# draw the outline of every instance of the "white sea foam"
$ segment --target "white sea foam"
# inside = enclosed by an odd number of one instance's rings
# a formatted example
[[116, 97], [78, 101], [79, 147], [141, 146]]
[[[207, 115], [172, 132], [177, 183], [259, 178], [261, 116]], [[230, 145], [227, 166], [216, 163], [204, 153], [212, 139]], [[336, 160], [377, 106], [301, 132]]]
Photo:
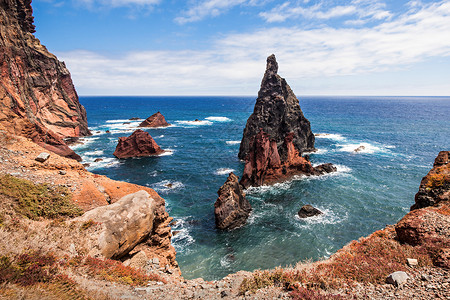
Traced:
[[230, 173], [235, 171], [234, 169], [228, 168], [221, 168], [217, 169], [214, 173], [214, 174], [219, 175], [228, 175]]
[[78, 140], [78, 143], [68, 146], [73, 150], [78, 150], [86, 148], [91, 144], [100, 138], [98, 137], [83, 137]]
[[226, 141], [226, 144], [230, 145], [234, 145], [239, 144], [242, 142], [240, 141]]
[[85, 169], [89, 170], [93, 170], [103, 168], [110, 168], [119, 166], [119, 165], [123, 163], [118, 159], [117, 158], [113, 158], [101, 157], [101, 161], [94, 162], [96, 161], [94, 160], [98, 158], [88, 157], [84, 157], [83, 155], [83, 163], [87, 163], [90, 165]]
[[157, 137], [155, 138], [164, 138], [165, 136], [166, 135], [161, 135]]
[[188, 246], [195, 242], [195, 239], [191, 236], [189, 228], [190, 227], [187, 221], [186, 222], [186, 217], [182, 218], [176, 218], [176, 223], [173, 225], [171, 225], [172, 229], [172, 233], [174, 231], [179, 231], [176, 235], [172, 237], [172, 242], [178, 253], [182, 251], [186, 254], [186, 250], [189, 250]]
[[163, 180], [163, 181], [155, 183], [150, 185], [150, 187], [159, 192], [168, 192], [172, 190], [176, 190], [184, 188], [184, 184], [181, 182], [177, 181]]
[[356, 153], [372, 154], [377, 153], [385, 153], [389, 151], [383, 146], [378, 146], [368, 143], [365, 142], [361, 143], [341, 144], [336, 145], [340, 148], [337, 150], [343, 152]]
[[323, 213], [321, 214], [316, 216], [305, 218], [300, 218], [297, 213], [294, 215], [294, 219], [297, 226], [303, 229], [310, 229], [313, 225], [317, 224], [326, 225], [335, 224], [339, 223], [343, 221], [347, 218], [347, 213], [343, 216], [339, 216], [334, 213], [331, 209], [320, 207], [316, 207]]
[[[135, 122], [140, 122], [136, 120], [122, 119], [117, 119], [115, 120], [107, 120], [106, 123], [120, 123]], [[140, 118], [139, 120], [141, 120]]]
[[343, 136], [339, 134], [323, 133], [318, 133], [314, 135], [317, 138], [321, 138], [328, 139], [336, 141], [343, 141], [347, 139]]
[[329, 151], [326, 149], [316, 149], [315, 151], [311, 151], [303, 152], [303, 154], [309, 154], [307, 155], [314, 154], [319, 155], [327, 153]]
[[173, 149], [169, 149], [169, 148], [167, 149], [162, 149], [166, 152], [164, 152], [156, 156], [169, 156], [173, 155], [175, 151]]
[[204, 118], [207, 120], [217, 122], [228, 122], [232, 121], [232, 119], [225, 117], [209, 116], [211, 117]]
[[84, 153], [84, 155], [91, 156], [100, 156], [104, 154], [104, 150], [98, 150], [94, 151], [89, 151]]
[[191, 126], [199, 126], [212, 125], [213, 123], [213, 122], [205, 120], [200, 120], [198, 121], [176, 121], [174, 122], [180, 125]]

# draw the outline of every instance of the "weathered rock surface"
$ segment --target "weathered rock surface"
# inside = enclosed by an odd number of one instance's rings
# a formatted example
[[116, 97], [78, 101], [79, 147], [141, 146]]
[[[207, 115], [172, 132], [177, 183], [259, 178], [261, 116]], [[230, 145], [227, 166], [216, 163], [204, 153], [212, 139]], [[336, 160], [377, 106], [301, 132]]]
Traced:
[[449, 201], [450, 197], [450, 159], [449, 161], [450, 151], [441, 151], [436, 158], [433, 167], [429, 172], [422, 180], [418, 192], [415, 196], [415, 204], [410, 208], [412, 210], [436, 205], [442, 201]]
[[113, 155], [119, 158], [141, 157], [148, 156], [156, 155], [160, 154], [164, 152], [157, 144], [150, 135], [151, 134], [139, 129], [134, 131], [132, 135], [128, 137], [119, 137], [118, 144]]
[[170, 125], [170, 124], [166, 122], [165, 118], [158, 110], [158, 112], [154, 114], [142, 122], [139, 126], [140, 127], [166, 127]]
[[[243, 175], [240, 184], [245, 188], [252, 186], [259, 186], [265, 184], [271, 184], [289, 179], [292, 176], [301, 174], [308, 175], [320, 175], [331, 172], [336, 171], [336, 167], [331, 164], [326, 164], [320, 165], [314, 168], [309, 160], [301, 156], [293, 143], [294, 133], [288, 133], [284, 139], [283, 143], [278, 147], [276, 141], [269, 139], [269, 135], [262, 130], [252, 139], [250, 151], [247, 157]], [[280, 152], [285, 154], [283, 158], [280, 154]]]
[[301, 207], [301, 208], [298, 212], [298, 216], [301, 218], [305, 218], [312, 217], [314, 216], [323, 214], [320, 210], [310, 205], [305, 205]]
[[218, 196], [219, 196], [214, 205], [214, 210], [216, 227], [220, 229], [234, 229], [245, 224], [248, 217], [252, 209], [250, 204], [246, 198], [242, 188], [239, 183], [239, 179], [235, 174], [231, 173], [224, 184], [218, 191]]
[[31, 1], [27, 0], [2, 0], [0, 4], [0, 53], [2, 57], [0, 68], [2, 78], [0, 86], [0, 128], [10, 133], [27, 137], [50, 151], [66, 157], [81, 160], [64, 142], [62, 138], [90, 135], [87, 124], [85, 108], [79, 103], [78, 96], [73, 85], [70, 74], [63, 62], [61, 62], [42, 45], [39, 40], [34, 37], [34, 30]]
[[406, 272], [400, 271], [396, 271], [398, 272], [391, 273], [386, 279], [386, 281], [387, 283], [395, 285], [397, 287], [405, 283], [409, 278], [408, 274]]
[[415, 200], [416, 204], [412, 206], [412, 210], [397, 223], [395, 229], [399, 240], [414, 246], [419, 245], [423, 245], [435, 252], [434, 257], [434, 264], [441, 267], [450, 268], [450, 205], [449, 196], [450, 192], [449, 175], [449, 151], [441, 151], [436, 159], [433, 168], [422, 180], [419, 191], [416, 195]]
[[135, 193], [126, 196], [113, 204], [96, 208], [87, 212], [80, 217], [75, 219], [74, 221], [84, 222], [93, 221], [101, 224], [101, 228], [93, 238], [97, 240], [97, 247], [94, 251], [99, 251], [103, 257], [116, 259], [122, 257], [127, 254], [139, 243], [148, 237], [148, 235], [152, 232], [155, 215], [156, 203], [146, 191], [139, 191]]
[[[253, 114], [248, 119], [243, 135], [238, 156], [240, 159], [245, 160], [251, 151], [253, 138], [262, 130], [268, 134], [269, 138], [277, 144], [277, 147], [283, 143], [286, 136], [291, 133], [293, 134], [293, 143], [295, 147], [300, 154], [306, 151], [310, 151], [314, 150], [315, 137], [310, 128], [310, 123], [304, 116], [299, 104], [299, 101], [287, 83], [286, 80], [278, 75], [278, 65], [275, 56], [272, 55], [267, 58], [267, 65], [255, 105]], [[279, 149], [279, 153], [282, 160], [288, 154]]]

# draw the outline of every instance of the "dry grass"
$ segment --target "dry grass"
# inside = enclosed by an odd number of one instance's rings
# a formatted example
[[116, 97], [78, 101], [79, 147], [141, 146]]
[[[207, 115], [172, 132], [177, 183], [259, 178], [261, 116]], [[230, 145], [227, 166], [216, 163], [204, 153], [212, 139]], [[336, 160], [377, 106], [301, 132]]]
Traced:
[[[322, 299], [322, 292], [340, 288], [359, 282], [362, 283], [383, 284], [387, 275], [395, 271], [408, 271], [407, 258], [418, 258], [419, 267], [432, 265], [432, 253], [423, 247], [414, 247], [402, 244], [392, 238], [393, 228], [376, 232], [369, 237], [354, 241], [333, 256], [329, 260], [311, 264], [299, 265], [294, 268], [283, 269], [279, 268], [271, 271], [256, 271], [251, 278], [245, 279], [242, 283], [240, 289], [241, 294], [248, 291], [252, 292], [268, 286], [275, 286], [282, 287], [286, 290], [293, 290], [293, 295], [306, 295], [305, 287], [318, 297], [309, 299]], [[327, 297], [336, 297], [329, 294]]]

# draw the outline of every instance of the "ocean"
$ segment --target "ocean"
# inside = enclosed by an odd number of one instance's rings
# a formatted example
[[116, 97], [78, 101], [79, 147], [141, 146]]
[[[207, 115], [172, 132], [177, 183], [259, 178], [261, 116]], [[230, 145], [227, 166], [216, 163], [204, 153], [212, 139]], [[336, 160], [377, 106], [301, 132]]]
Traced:
[[[177, 251], [177, 260], [186, 279], [202, 277], [206, 280], [217, 280], [235, 271], [262, 269], [293, 265], [300, 261], [326, 258], [349, 242], [395, 223], [408, 212], [419, 186], [421, 178], [426, 175], [439, 151], [450, 150], [450, 97], [300, 97], [300, 105], [316, 136], [317, 152], [309, 154], [313, 165], [330, 162], [338, 166], [338, 172], [320, 177], [308, 177], [298, 176], [284, 183], [247, 189], [246, 194], [254, 210], [245, 226], [230, 232], [223, 232], [214, 228], [214, 203], [217, 198], [217, 191], [225, 181], [229, 172], [242, 176], [244, 163], [237, 158], [241, 138], [247, 119], [252, 112], [256, 97], [88, 97], [79, 97], [87, 112], [89, 126], [94, 136], [82, 138], [84, 144], [72, 147], [89, 165], [88, 170], [118, 180], [135, 183], [153, 188], [165, 199], [168, 212], [175, 219], [173, 243]], [[166, 152], [160, 156], [119, 160], [112, 155], [119, 137], [131, 135], [141, 121], [158, 111], [173, 125], [167, 128], [145, 129]], [[303, 204], [310, 204], [324, 211], [323, 215], [304, 220], [297, 218], [297, 212]], [[365, 146], [361, 152], [353, 152], [359, 146]], [[130, 121], [134, 116], [142, 120]]]

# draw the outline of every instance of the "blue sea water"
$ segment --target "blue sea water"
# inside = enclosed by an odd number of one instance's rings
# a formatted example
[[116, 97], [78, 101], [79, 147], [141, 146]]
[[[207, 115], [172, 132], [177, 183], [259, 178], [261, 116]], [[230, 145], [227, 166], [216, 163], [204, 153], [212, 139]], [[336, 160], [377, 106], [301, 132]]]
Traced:
[[[231, 232], [223, 232], [215, 229], [213, 211], [218, 189], [225, 181], [230, 170], [241, 176], [244, 165], [237, 157], [239, 145], [246, 122], [253, 110], [256, 97], [81, 97], [80, 102], [85, 106], [93, 136], [82, 139], [84, 144], [73, 147], [89, 165], [88, 170], [115, 179], [148, 186], [154, 189], [165, 199], [168, 212], [177, 222], [173, 230], [179, 232], [172, 238], [184, 278], [219, 279], [232, 272], [294, 265], [299, 261], [327, 257], [352, 240], [399, 221], [413, 203], [421, 179], [430, 169], [439, 150], [450, 150], [450, 97], [300, 97], [300, 104], [305, 116], [310, 120], [318, 151], [309, 155], [313, 164], [330, 162], [338, 166], [338, 172], [320, 177], [297, 177], [285, 183], [248, 189], [246, 194], [254, 209], [246, 225]], [[132, 117], [146, 118], [159, 110], [173, 126], [146, 130], [167, 153], [156, 157], [120, 160], [113, 157], [118, 137], [130, 135], [142, 120], [130, 121]], [[324, 211], [322, 216], [302, 220], [295, 216], [303, 204], [310, 204]], [[354, 149], [364, 145], [364, 150], [355, 154]], [[93, 161], [102, 158], [100, 162]]]

